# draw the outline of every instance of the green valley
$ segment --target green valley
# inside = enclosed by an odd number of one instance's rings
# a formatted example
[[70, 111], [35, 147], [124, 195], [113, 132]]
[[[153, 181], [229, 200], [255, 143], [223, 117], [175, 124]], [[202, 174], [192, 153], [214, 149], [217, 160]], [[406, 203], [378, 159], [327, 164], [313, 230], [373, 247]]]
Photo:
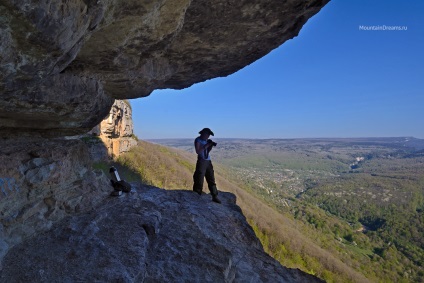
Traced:
[[[329, 282], [419, 282], [424, 280], [423, 268], [424, 248], [423, 242], [424, 178], [424, 141], [411, 138], [387, 138], [383, 139], [313, 139], [265, 140], [219, 139], [218, 145], [212, 152], [219, 189], [236, 194], [238, 203], [268, 253], [287, 267], [298, 268], [315, 275]], [[154, 140], [161, 145], [140, 141], [139, 145], [118, 159], [117, 164], [129, 180], [140, 180], [145, 183], [169, 189], [191, 189], [193, 172], [196, 158], [193, 152], [191, 139]]]

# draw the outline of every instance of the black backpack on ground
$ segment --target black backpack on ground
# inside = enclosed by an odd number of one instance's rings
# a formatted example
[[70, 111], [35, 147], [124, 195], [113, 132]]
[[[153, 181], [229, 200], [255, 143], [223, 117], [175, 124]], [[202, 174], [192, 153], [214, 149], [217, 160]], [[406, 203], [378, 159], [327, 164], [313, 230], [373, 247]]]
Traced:
[[116, 191], [122, 191], [127, 193], [131, 191], [131, 184], [127, 182], [124, 180], [117, 181], [111, 180], [111, 183], [113, 187]]

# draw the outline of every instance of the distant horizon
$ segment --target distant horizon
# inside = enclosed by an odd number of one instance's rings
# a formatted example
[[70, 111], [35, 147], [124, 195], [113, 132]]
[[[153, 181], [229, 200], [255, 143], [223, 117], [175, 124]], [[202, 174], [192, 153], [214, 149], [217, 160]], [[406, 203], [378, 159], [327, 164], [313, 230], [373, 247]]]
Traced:
[[[424, 140], [424, 138], [419, 138], [412, 136], [381, 136], [359, 137], [308, 137], [286, 138], [256, 138], [224, 137], [216, 137], [214, 136], [210, 138], [213, 139], [238, 139], [259, 140], [284, 140], [288, 139], [292, 140], [301, 139], [409, 139], [413, 139]], [[194, 139], [197, 135], [193, 136], [195, 137], [179, 137], [157, 138], [142, 138], [138, 137], [139, 139], [144, 140], [160, 140], [181, 139]]]

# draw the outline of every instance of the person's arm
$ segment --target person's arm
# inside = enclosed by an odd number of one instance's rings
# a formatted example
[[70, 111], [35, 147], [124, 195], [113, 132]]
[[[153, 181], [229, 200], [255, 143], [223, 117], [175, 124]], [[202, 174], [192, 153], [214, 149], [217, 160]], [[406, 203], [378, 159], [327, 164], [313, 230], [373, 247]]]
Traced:
[[212, 144], [212, 143], [207, 143], [208, 148], [209, 146], [208, 152], [212, 152], [210, 151], [214, 148]]
[[199, 142], [195, 141], [195, 149], [197, 154], [201, 154], [204, 150], [204, 149], [208, 149], [210, 151], [211, 149], [209, 148], [213, 145], [208, 143], [204, 145], [203, 145]]

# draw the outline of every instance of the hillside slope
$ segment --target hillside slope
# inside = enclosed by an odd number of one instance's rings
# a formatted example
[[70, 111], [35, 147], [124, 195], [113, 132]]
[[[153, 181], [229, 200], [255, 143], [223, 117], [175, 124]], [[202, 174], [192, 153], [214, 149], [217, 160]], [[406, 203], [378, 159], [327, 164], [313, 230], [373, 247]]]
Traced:
[[[333, 254], [320, 247], [311, 239], [306, 236], [311, 232], [308, 227], [299, 222], [278, 212], [267, 204], [259, 199], [253, 192], [249, 192], [238, 184], [236, 180], [231, 180], [231, 174], [225, 168], [215, 163], [216, 180], [220, 191], [231, 192], [237, 196], [237, 203], [241, 208], [268, 252], [286, 266], [298, 268], [315, 275], [329, 282], [368, 282], [369, 280], [363, 275], [344, 263]], [[191, 190], [192, 184], [192, 176], [196, 159], [195, 155], [182, 151], [146, 142], [140, 141], [138, 146], [125, 153], [118, 159], [118, 163], [125, 167], [121, 167], [127, 178], [134, 180], [140, 179], [145, 183], [169, 189], [182, 189]], [[205, 184], [204, 192], [208, 192]]]
[[[300, 139], [218, 139], [219, 145], [213, 153], [214, 161], [224, 164], [231, 171], [228, 176], [255, 193], [257, 197], [276, 208], [282, 215], [294, 220], [299, 231], [321, 247], [371, 280], [377, 282], [424, 282], [424, 241], [422, 236], [424, 232], [424, 159], [422, 153], [424, 140], [408, 137], [389, 138]], [[307, 265], [307, 270], [317, 270], [303, 255], [312, 253], [301, 250], [301, 257], [289, 257], [291, 262], [287, 262], [287, 246], [269, 245], [269, 252], [287, 266]], [[193, 150], [192, 141], [188, 139], [155, 140], [162, 145], [175, 147], [189, 152]], [[263, 243], [267, 242], [265, 232]]]

